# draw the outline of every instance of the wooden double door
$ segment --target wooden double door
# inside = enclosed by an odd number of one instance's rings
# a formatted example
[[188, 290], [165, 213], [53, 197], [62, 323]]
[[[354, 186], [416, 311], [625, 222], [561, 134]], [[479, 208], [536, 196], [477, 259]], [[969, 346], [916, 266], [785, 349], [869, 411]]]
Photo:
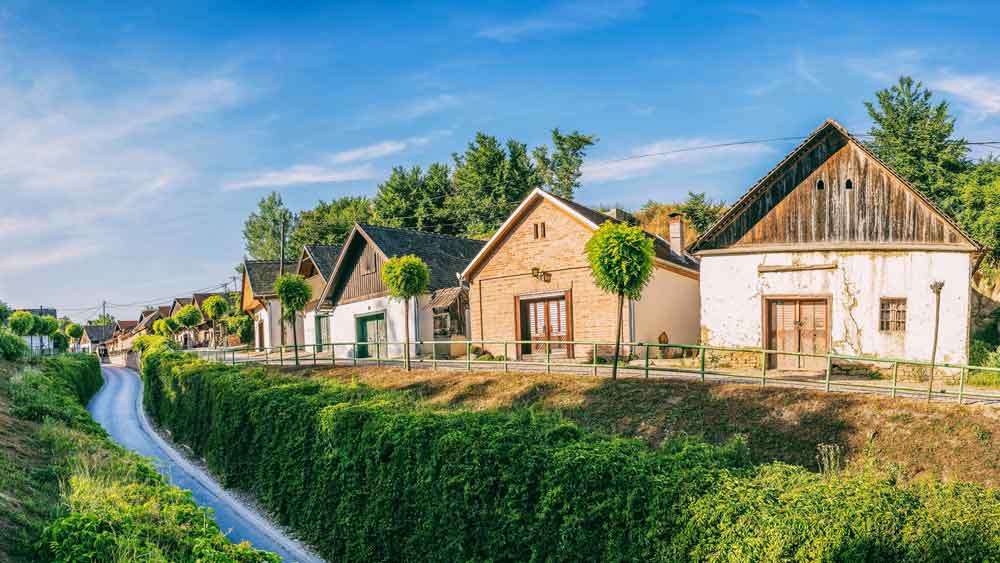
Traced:
[[376, 314], [356, 317], [356, 339], [357, 345], [356, 350], [358, 358], [367, 358], [376, 355], [384, 358], [387, 354], [384, 345], [387, 340], [387, 329], [385, 316], [384, 312]]
[[571, 302], [571, 294], [567, 292], [543, 297], [518, 297], [518, 308], [520, 324], [518, 340], [531, 341], [520, 346], [520, 354], [546, 353], [546, 342], [550, 343], [550, 350], [554, 353], [571, 355], [571, 346], [559, 343], [572, 341]]
[[[822, 355], [828, 353], [830, 340], [829, 318], [830, 312], [828, 298], [794, 298], [773, 298], [767, 299], [765, 308], [767, 333], [767, 349], [779, 351]], [[826, 358], [781, 354], [769, 354], [769, 368], [784, 369], [826, 369]]]

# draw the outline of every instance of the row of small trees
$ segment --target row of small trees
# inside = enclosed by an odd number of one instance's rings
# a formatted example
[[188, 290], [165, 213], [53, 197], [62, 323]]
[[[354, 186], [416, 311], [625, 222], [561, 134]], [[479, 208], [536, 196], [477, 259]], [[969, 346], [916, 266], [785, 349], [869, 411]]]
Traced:
[[63, 324], [57, 319], [50, 315], [37, 315], [24, 310], [11, 313], [9, 316], [5, 315], [5, 323], [8, 330], [21, 337], [31, 337], [36, 336], [49, 338], [53, 349], [57, 351], [66, 351], [71, 340], [79, 341], [84, 331], [78, 324], [70, 322]]
[[192, 329], [203, 324], [206, 319], [211, 322], [213, 339], [217, 337], [220, 322], [224, 322], [228, 333], [239, 335], [242, 342], [248, 342], [247, 330], [251, 325], [249, 316], [230, 304], [226, 298], [220, 295], [213, 295], [204, 300], [200, 308], [194, 304], [185, 305], [172, 316], [159, 319], [153, 322], [152, 329], [155, 334], [166, 337], [172, 337], [179, 331], [183, 329]]
[[[653, 239], [640, 228], [608, 221], [597, 230], [585, 247], [595, 283], [600, 289], [618, 297], [616, 335], [612, 377], [616, 379], [620, 353], [624, 299], [638, 299], [652, 276], [654, 257]], [[409, 317], [410, 301], [428, 290], [430, 279], [430, 268], [415, 254], [390, 258], [382, 268], [381, 277], [390, 297], [403, 300], [405, 304], [405, 338], [404, 367], [410, 370], [410, 336]], [[287, 274], [278, 278], [275, 284], [275, 291], [281, 303], [285, 320], [291, 323], [296, 364], [299, 364], [297, 332], [294, 328], [296, 320], [312, 297], [312, 289], [301, 275]]]

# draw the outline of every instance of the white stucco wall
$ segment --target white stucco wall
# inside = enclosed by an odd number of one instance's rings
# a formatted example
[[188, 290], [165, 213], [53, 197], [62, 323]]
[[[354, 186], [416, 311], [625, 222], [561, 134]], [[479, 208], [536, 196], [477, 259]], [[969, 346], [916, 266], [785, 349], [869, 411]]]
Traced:
[[[763, 298], [773, 295], [829, 296], [831, 300], [830, 330], [833, 351], [845, 354], [929, 360], [932, 346], [934, 315], [934, 295], [929, 287], [932, 281], [943, 281], [938, 349], [939, 362], [966, 363], [969, 332], [971, 258], [970, 254], [955, 252], [805, 252], [704, 256], [701, 262], [701, 313], [702, 335], [707, 345], [762, 347]], [[879, 303], [884, 298], [907, 298], [906, 332], [900, 335], [879, 331]], [[758, 265], [817, 265], [837, 263], [836, 269], [758, 273]]]
[[[330, 316], [331, 329], [330, 333], [332, 342], [357, 342], [356, 317], [385, 312], [387, 337], [389, 342], [405, 342], [405, 306], [403, 301], [386, 297], [381, 297], [362, 301], [336, 306]], [[411, 348], [411, 355], [418, 355], [420, 351], [415, 341], [433, 341], [433, 314], [429, 306], [430, 294], [420, 296], [410, 304], [410, 331], [411, 339], [414, 343]], [[353, 346], [342, 345], [336, 347], [336, 356], [341, 357], [353, 357]], [[397, 357], [403, 354], [403, 345], [394, 345], [382, 353], [389, 357]]]
[[[256, 341], [257, 322], [262, 320], [264, 324], [264, 347], [270, 348], [282, 345], [281, 338], [281, 321], [282, 307], [280, 301], [276, 299], [265, 301], [265, 306], [256, 310], [253, 316], [255, 320], [254, 325], [255, 335], [254, 346], [256, 346]], [[296, 331], [300, 345], [314, 343], [310, 340], [306, 340], [304, 321], [300, 315], [296, 323]], [[285, 346], [293, 346], [293, 336], [290, 331], [290, 324], [289, 329], [286, 333]]]
[[641, 299], [635, 302], [633, 307], [635, 322], [634, 340], [641, 342], [657, 342], [660, 334], [665, 331], [671, 344], [695, 344], [699, 343], [700, 327], [699, 319], [700, 315], [699, 280], [686, 277], [657, 267], [650, 282], [644, 290]]

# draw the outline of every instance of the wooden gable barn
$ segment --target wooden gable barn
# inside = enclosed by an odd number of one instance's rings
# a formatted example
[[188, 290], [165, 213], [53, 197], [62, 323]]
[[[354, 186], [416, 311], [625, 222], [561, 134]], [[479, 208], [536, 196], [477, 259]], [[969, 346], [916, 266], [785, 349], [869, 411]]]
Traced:
[[[930, 284], [942, 281], [938, 358], [949, 363], [967, 360], [971, 279], [982, 247], [934, 204], [834, 121], [829, 119], [752, 188], [690, 248], [701, 257], [702, 340], [708, 345], [764, 347], [783, 351], [824, 354], [830, 351], [846, 354], [929, 359], [932, 353], [935, 296]], [[826, 360], [774, 354], [770, 361], [777, 368], [820, 368]]]

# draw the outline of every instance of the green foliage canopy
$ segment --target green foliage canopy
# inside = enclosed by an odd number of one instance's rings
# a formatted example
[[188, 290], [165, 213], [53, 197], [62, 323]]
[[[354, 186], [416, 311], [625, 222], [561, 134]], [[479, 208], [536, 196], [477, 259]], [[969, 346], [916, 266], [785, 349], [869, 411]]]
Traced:
[[421, 295], [427, 291], [430, 280], [430, 269], [420, 258], [414, 255], [406, 255], [391, 258], [385, 262], [382, 269], [381, 276], [383, 282], [386, 286], [391, 297], [406, 300]]
[[66, 335], [75, 340], [80, 339], [83, 335], [83, 328], [79, 324], [73, 323], [69, 323], [64, 327], [64, 331]]
[[241, 343], [245, 344], [249, 344], [253, 342], [254, 334], [253, 318], [249, 315], [242, 311], [238, 313], [231, 315], [226, 318], [226, 326], [229, 333], [238, 335]]
[[703, 233], [717, 221], [725, 211], [727, 206], [722, 202], [715, 202], [708, 198], [704, 192], [688, 192], [687, 198], [678, 206], [678, 210], [686, 220], [699, 235]]
[[182, 307], [174, 316], [175, 321], [181, 326], [188, 328], [192, 328], [200, 325], [203, 321], [203, 315], [200, 309], [196, 305], [190, 304]]
[[37, 318], [34, 327], [35, 333], [42, 336], [51, 336], [59, 332], [59, 320], [50, 315], [46, 315]]
[[869, 115], [874, 123], [869, 133], [873, 138], [870, 144], [876, 155], [947, 210], [953, 206], [951, 182], [952, 175], [965, 169], [967, 146], [964, 139], [953, 139], [955, 120], [949, 113], [949, 106], [946, 101], [932, 102], [933, 92], [908, 76], [901, 76], [897, 84], [876, 93], [876, 101], [865, 103]]
[[312, 298], [312, 290], [309, 284], [305, 280], [303, 276], [296, 274], [286, 274], [282, 276], [279, 276], [274, 285], [274, 290], [282, 304], [283, 314], [286, 320], [293, 321], [296, 319], [296, 315], [301, 312]]
[[16, 361], [22, 358], [28, 354], [29, 349], [27, 344], [22, 337], [14, 333], [5, 326], [0, 326], [0, 359], [8, 361]]
[[968, 232], [988, 249], [986, 267], [995, 272], [1000, 263], [1000, 160], [988, 159], [979, 163], [956, 179], [957, 209], [957, 220]]
[[33, 333], [36, 316], [26, 311], [17, 311], [12, 314], [8, 322], [10, 329], [16, 334], [20, 336], [27, 336]]
[[213, 320], [221, 319], [229, 310], [229, 303], [223, 296], [217, 295], [213, 295], [204, 300], [201, 307], [206, 319]]
[[[272, 192], [259, 201], [257, 211], [251, 213], [244, 222], [243, 233], [246, 251], [254, 258], [260, 260], [278, 260], [280, 253], [280, 226], [283, 221], [286, 227], [285, 236], [290, 236], [297, 226], [297, 217], [285, 207], [281, 197], [277, 192]], [[284, 259], [290, 261], [296, 259], [301, 251], [301, 246], [297, 246], [289, 242], [285, 247]]]
[[636, 299], [640, 299], [642, 290], [649, 281], [652, 275], [654, 256], [653, 240], [642, 229], [625, 224], [606, 221], [594, 234], [584, 247], [592, 270], [592, 276], [596, 285], [605, 292]]
[[446, 200], [452, 192], [452, 186], [449, 166], [436, 163], [430, 166], [425, 174], [419, 166], [408, 168], [398, 166], [393, 169], [388, 179], [379, 185], [377, 195], [373, 201], [374, 219], [377, 224], [400, 228], [410, 228], [428, 232], [447, 234], [458, 234], [462, 229], [455, 223], [445, 207]]
[[552, 131], [553, 152], [550, 158], [548, 148], [544, 145], [535, 148], [532, 153], [539, 175], [546, 190], [556, 195], [569, 199], [573, 199], [575, 191], [580, 185], [580, 178], [582, 174], [582, 167], [586, 153], [586, 149], [597, 142], [597, 136], [581, 134], [578, 130], [568, 134], [562, 134], [559, 129], [555, 127]]
[[328, 245], [344, 243], [348, 234], [355, 223], [367, 223], [372, 222], [372, 203], [368, 198], [347, 196], [335, 199], [329, 202], [321, 201], [314, 209], [302, 211], [299, 215], [297, 224], [289, 239], [293, 249], [299, 249], [308, 244], [321, 244]]
[[0, 300], [0, 326], [5, 326], [7, 323], [12, 313], [11, 308], [4, 302]]

